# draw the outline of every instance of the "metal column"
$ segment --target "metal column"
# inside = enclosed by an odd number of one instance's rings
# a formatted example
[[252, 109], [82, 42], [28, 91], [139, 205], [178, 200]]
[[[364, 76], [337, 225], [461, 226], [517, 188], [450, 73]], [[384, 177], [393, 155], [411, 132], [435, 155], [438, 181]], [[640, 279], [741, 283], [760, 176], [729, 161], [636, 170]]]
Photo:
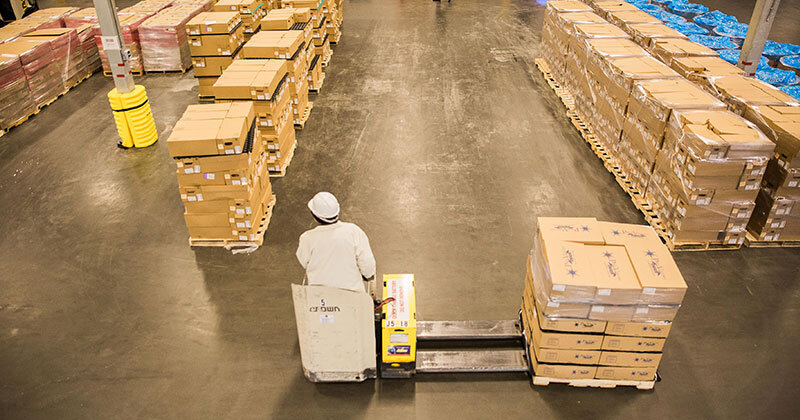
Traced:
[[752, 14], [746, 38], [739, 58], [738, 67], [742, 68], [750, 76], [754, 76], [764, 47], [769, 35], [772, 24], [776, 15], [780, 0], [758, 0]]
[[116, 10], [115, 0], [93, 0], [98, 19], [101, 29], [101, 41], [111, 69], [112, 75], [116, 88], [119, 93], [128, 93], [134, 90], [134, 81], [130, 71], [130, 67], [128, 63], [130, 56], [130, 51], [125, 46]]

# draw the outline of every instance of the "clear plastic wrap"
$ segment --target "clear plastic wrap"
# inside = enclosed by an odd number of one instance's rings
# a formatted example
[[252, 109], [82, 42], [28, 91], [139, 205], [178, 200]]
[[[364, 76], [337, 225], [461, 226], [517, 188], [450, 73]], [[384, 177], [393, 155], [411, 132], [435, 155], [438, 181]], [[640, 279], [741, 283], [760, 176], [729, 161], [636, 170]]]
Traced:
[[674, 58], [691, 56], [694, 57], [717, 57], [718, 55], [715, 51], [707, 47], [687, 39], [668, 38], [670, 39], [660, 39], [654, 40], [650, 48], [651, 54], [670, 67]]
[[65, 88], [72, 87], [85, 77], [88, 73], [88, 69], [83, 49], [76, 29], [72, 28], [51, 28], [37, 30], [25, 35], [24, 39], [43, 40], [49, 42], [51, 49], [53, 62], [60, 68], [60, 75]]
[[664, 25], [644, 24], [633, 24], [626, 27], [633, 40], [638, 44], [645, 48], [650, 48], [655, 40], [674, 38], [679, 39], [686, 39], [686, 36], [675, 30]]
[[77, 12], [80, 9], [76, 7], [55, 7], [51, 8], [39, 9], [28, 16], [35, 18], [40, 18], [49, 19], [50, 22], [40, 26], [39, 29], [54, 28], [65, 27], [65, 18], [73, 13]]
[[637, 24], [661, 24], [660, 20], [645, 12], [637, 9], [633, 10], [628, 10], [611, 12], [606, 16], [609, 22], [624, 29], [629, 33], [631, 32], [627, 28], [628, 25]]
[[591, 5], [597, 13], [605, 19], [610, 20], [609, 15], [614, 12], [623, 11], [639, 11], [639, 9], [634, 5], [625, 1], [596, 1]]
[[800, 106], [799, 102], [786, 93], [765, 82], [753, 78], [742, 76], [724, 76], [726, 77], [709, 78], [709, 86], [717, 96], [724, 100], [728, 105], [729, 109], [738, 114], [743, 115], [748, 106], [760, 106], [779, 105]]
[[83, 25], [88, 24], [95, 24], [98, 22], [96, 12], [94, 8], [84, 8], [69, 15], [64, 18], [65, 26], [69, 28], [77, 28]]
[[717, 36], [703, 35], [693, 34], [688, 37], [691, 41], [715, 50], [732, 49], [738, 48], [738, 44], [732, 41], [727, 37]]
[[800, 240], [800, 203], [796, 198], [780, 196], [774, 189], [766, 187], [761, 189], [756, 200], [754, 213], [748, 224], [747, 229], [757, 240], [766, 241]]
[[696, 24], [692, 22], [675, 22], [665, 21], [665, 25], [678, 31], [688, 36], [688, 35], [695, 34], [708, 35], [709, 31]]
[[[131, 53], [128, 63], [132, 72], [143, 72], [143, 67], [138, 29], [141, 23], [154, 14], [149, 12], [134, 12], [127, 9], [119, 10], [118, 17], [120, 27], [122, 31], [122, 37], [124, 45]], [[95, 40], [101, 60], [104, 71], [110, 72], [111, 70], [106, 54], [103, 48], [99, 24], [95, 24]]]
[[4, 54], [0, 56], [0, 129], [7, 129], [14, 125], [22, 119], [33, 113], [36, 109], [20, 58], [15, 54], [4, 55]]
[[185, 28], [187, 22], [203, 10], [203, 5], [177, 5], [164, 10], [144, 21], [138, 28], [143, 61], [143, 67], [145, 71], [182, 71], [190, 67], [192, 62], [190, 54], [188, 40]]

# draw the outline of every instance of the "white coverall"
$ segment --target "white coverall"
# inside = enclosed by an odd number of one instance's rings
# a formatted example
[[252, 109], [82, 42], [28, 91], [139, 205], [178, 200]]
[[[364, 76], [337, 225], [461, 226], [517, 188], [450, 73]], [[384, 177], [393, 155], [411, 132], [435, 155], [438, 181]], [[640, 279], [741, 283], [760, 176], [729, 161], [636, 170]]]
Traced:
[[329, 225], [321, 225], [302, 234], [300, 238], [296, 255], [300, 263], [306, 270], [308, 285], [321, 285], [357, 291], [365, 291], [375, 298], [374, 290], [368, 290], [373, 286], [362, 279], [374, 277], [376, 273], [376, 263], [366, 235], [359, 227], [354, 224], [340, 221]]

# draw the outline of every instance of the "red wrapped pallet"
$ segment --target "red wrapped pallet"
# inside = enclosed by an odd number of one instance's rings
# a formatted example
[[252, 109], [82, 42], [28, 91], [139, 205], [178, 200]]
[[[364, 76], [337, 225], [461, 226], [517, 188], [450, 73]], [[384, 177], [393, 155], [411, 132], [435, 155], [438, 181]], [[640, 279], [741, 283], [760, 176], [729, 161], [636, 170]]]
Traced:
[[53, 60], [59, 68], [63, 83], [67, 87], [72, 87], [82, 80], [88, 74], [87, 65], [84, 59], [84, 55], [82, 46], [75, 28], [52, 28], [37, 30], [25, 35], [24, 38], [45, 40], [49, 42], [53, 53]]
[[95, 30], [93, 25], [87, 23], [76, 28], [77, 33], [83, 53], [84, 59], [86, 63], [88, 73], [92, 74], [102, 67], [102, 63], [99, 54], [98, 46], [95, 41]]
[[0, 45], [0, 129], [4, 130], [12, 127], [31, 114], [36, 110], [36, 106], [33, 100], [19, 55], [7, 50], [4, 45]]
[[[152, 15], [144, 13], [129, 13], [121, 11], [118, 14], [118, 19], [122, 33], [122, 37], [126, 48], [130, 50], [131, 56], [129, 63], [131, 71], [141, 73], [143, 69], [139, 39], [138, 30], [139, 25]], [[97, 45], [102, 62], [103, 70], [107, 72], [111, 70], [102, 44], [101, 33], [99, 25], [95, 25], [95, 41]]]
[[191, 66], [191, 59], [185, 26], [188, 21], [203, 10], [200, 5], [180, 5], [168, 8], [149, 18], [139, 26], [139, 35], [144, 67], [144, 71], [184, 71]]
[[10, 53], [19, 55], [20, 59], [33, 99], [37, 106], [42, 106], [53, 100], [66, 89], [59, 72], [58, 64], [54, 62], [54, 55], [49, 42], [41, 40], [21, 38], [4, 44], [4, 48]]
[[201, 7], [202, 11], [211, 11], [215, 3], [215, 0], [175, 0], [171, 3], [173, 7], [184, 5], [197, 5]]
[[88, 24], [96, 24], [98, 23], [96, 12], [94, 8], [85, 8], [73, 13], [69, 15], [64, 18], [65, 27], [72, 28], [77, 28], [83, 25]]

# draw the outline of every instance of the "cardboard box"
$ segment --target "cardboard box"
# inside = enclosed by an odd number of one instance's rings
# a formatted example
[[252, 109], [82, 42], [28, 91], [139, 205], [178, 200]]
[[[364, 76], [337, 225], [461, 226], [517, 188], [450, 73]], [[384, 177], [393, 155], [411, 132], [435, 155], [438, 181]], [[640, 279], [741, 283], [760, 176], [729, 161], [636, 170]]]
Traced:
[[626, 29], [631, 36], [633, 41], [644, 48], [650, 48], [654, 41], [664, 39], [688, 39], [685, 35], [663, 24], [658, 24], [640, 23], [638, 24], [630, 24], [626, 26]]
[[241, 18], [237, 12], [201, 12], [186, 24], [186, 31], [189, 36], [197, 35], [220, 34], [231, 34], [241, 23]]
[[236, 12], [242, 14], [251, 14], [256, 11], [259, 6], [262, 2], [261, 0], [219, 0], [213, 7], [214, 12]]
[[188, 40], [190, 52], [193, 57], [206, 56], [234, 56], [244, 42], [244, 28], [240, 25], [234, 29], [232, 33], [228, 34], [213, 34], [191, 35]]
[[240, 103], [238, 104], [220, 104], [194, 105], [190, 106], [175, 126], [167, 142], [171, 157], [178, 157], [239, 154], [243, 151], [246, 141], [254, 135], [254, 126], [255, 112], [252, 103]]
[[236, 155], [230, 155], [182, 158], [177, 159], [177, 178], [180, 186], [216, 185], [246, 185], [253, 182], [254, 175], [257, 175], [257, 165], [266, 163], [266, 159], [264, 143], [259, 139], [255, 139], [247, 144], [243, 153]]
[[262, 31], [275, 30], [288, 30], [295, 24], [294, 14], [291, 10], [285, 9], [273, 9], [268, 12], [266, 16], [262, 19], [260, 28]]
[[[672, 322], [647, 323], [625, 322], [608, 322], [604, 331], [606, 335], [634, 336], [641, 337], [647, 337], [666, 338], [668, 335], [672, 325]], [[622, 366], [634, 366], [632, 365], [619, 365]]]
[[616, 109], [624, 110], [636, 82], [645, 80], [666, 79], [680, 79], [679, 75], [667, 66], [652, 57], [651, 56], [612, 59], [598, 62], [590, 63], [589, 70], [591, 77], [597, 81], [599, 86], [609, 95], [608, 99], [614, 104]]
[[576, 24], [574, 28], [575, 36], [586, 39], [597, 39], [601, 38], [616, 39], [630, 39], [629, 35], [621, 29], [611, 24], [593, 24]]
[[[637, 305], [633, 315], [630, 321], [637, 322], [644, 322], [673, 321], [680, 306], [681, 305]], [[681, 290], [678, 285], [675, 285], [673, 296], [674, 296], [673, 300], [677, 300], [678, 296], [682, 296]], [[657, 291], [662, 295], [662, 299], [671, 290], [665, 287]], [[683, 289], [683, 294], [685, 294], [685, 289]]]
[[598, 364], [602, 366], [635, 367], [648, 367], [657, 368], [662, 358], [663, 354], [661, 353], [642, 353], [628, 352], [602, 351], [599, 360]]
[[635, 10], [625, 10], [613, 11], [607, 14], [606, 18], [607, 18], [609, 22], [625, 29], [628, 33], [632, 33], [627, 27], [628, 25], [637, 24], [653, 24], [662, 25], [662, 21], [641, 10], [637, 9]]
[[596, 379], [617, 380], [644, 381], [654, 381], [657, 367], [616, 367], [602, 366], [597, 369]]
[[[532, 339], [538, 348], [577, 350], [600, 350], [603, 340], [603, 336], [598, 334], [566, 333], [550, 332], [542, 331], [539, 327], [539, 323], [538, 318], [530, 319], [529, 331]], [[536, 311], [528, 311], [529, 316], [537, 317]]]
[[555, 0], [546, 2], [546, 12], [554, 12], [558, 13], [571, 12], [592, 12], [592, 8], [586, 4], [580, 1], [574, 0]]
[[216, 76], [209, 77], [195, 77], [198, 82], [198, 92], [199, 96], [206, 97], [213, 97], [213, 85], [219, 77]]
[[576, 365], [563, 365], [539, 363], [535, 358], [531, 358], [531, 364], [535, 374], [537, 376], [562, 379], [591, 379], [595, 377], [598, 366]]
[[615, 336], [610, 336], [604, 336], [601, 348], [602, 350], [617, 351], [644, 352], [662, 352], [666, 338], [648, 337], [637, 337]]
[[719, 55], [716, 51], [700, 44], [691, 41], [687, 39], [675, 38], [670, 38], [666, 39], [655, 39], [650, 46], [651, 53], [657, 58], [666, 64], [671, 66], [674, 59], [678, 57], [718, 57]]
[[255, 34], [244, 46], [242, 53], [245, 58], [269, 58], [294, 59], [299, 55], [297, 54], [305, 44], [305, 31], [293, 30], [287, 31], [266, 31]]
[[532, 291], [526, 290], [523, 294], [523, 309], [531, 312], [535, 311], [537, 314], [528, 314], [529, 318], [538, 322], [540, 329], [544, 331], [550, 331], [572, 333], [603, 333], [606, 328], [606, 322], [586, 319], [566, 318], [550, 318], [544, 315], [539, 306], [535, 301]]
[[[199, 78], [204, 77], [213, 77], [215, 81], [233, 61], [236, 58], [238, 51], [231, 55], [227, 56], [205, 57], [192, 57], [192, 61], [194, 69], [195, 76]], [[213, 96], [213, 92], [208, 94], [203, 96]]]
[[699, 85], [710, 88], [709, 82], [709, 78], [725, 76], [744, 76], [744, 71], [737, 67], [718, 57], [712, 57], [703, 56], [699, 57], [674, 57], [669, 65], [677, 72], [691, 81]]
[[749, 106], [745, 109], [744, 117], [762, 130], [776, 146], [775, 152], [778, 164], [784, 169], [795, 168], [800, 168], [800, 108], [788, 105], [764, 105], [762, 106]]
[[748, 106], [800, 106], [800, 102], [784, 92], [771, 85], [754, 78], [742, 76], [728, 76], [717, 78], [711, 81], [713, 86], [725, 102], [729, 104], [729, 108], [734, 112], [743, 115]]
[[633, 5], [625, 1], [594, 1], [594, 8], [599, 14], [605, 18], [608, 18], [609, 14], [620, 11], [641, 11]]
[[264, 101], [272, 101], [286, 74], [286, 62], [282, 60], [234, 60], [217, 81], [214, 86], [215, 97], [219, 99], [230, 99]]

